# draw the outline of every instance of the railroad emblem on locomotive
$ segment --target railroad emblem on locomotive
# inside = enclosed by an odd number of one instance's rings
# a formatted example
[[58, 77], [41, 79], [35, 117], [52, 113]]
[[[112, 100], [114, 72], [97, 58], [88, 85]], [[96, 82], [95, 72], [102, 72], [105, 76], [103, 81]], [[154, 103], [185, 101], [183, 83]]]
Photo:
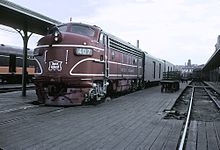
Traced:
[[49, 65], [48, 70], [51, 71], [61, 71], [62, 69], [62, 61], [54, 60], [50, 61], [49, 60]]

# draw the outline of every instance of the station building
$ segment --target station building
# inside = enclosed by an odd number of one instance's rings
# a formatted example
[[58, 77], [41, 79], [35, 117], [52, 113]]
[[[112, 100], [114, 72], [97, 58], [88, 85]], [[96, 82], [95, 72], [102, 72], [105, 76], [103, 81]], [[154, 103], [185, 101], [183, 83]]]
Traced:
[[217, 39], [217, 44], [216, 42], [215, 48], [216, 48], [214, 53], [213, 54], [209, 59], [205, 65], [202, 69], [202, 75], [204, 80], [207, 81], [212, 82], [215, 86], [216, 87], [219, 89], [220, 89], [220, 34]]

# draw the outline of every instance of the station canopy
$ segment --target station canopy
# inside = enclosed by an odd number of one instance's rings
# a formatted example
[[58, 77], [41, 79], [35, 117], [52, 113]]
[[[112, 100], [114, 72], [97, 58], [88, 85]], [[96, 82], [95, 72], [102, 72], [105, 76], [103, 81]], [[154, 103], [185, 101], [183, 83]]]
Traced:
[[210, 58], [205, 65], [202, 70], [205, 71], [209, 71], [214, 69], [220, 66], [220, 58], [219, 60], [220, 56], [220, 49], [219, 49], [214, 52], [214, 53]]
[[16, 29], [24, 30], [24, 27], [28, 29], [26, 29], [28, 32], [37, 33], [35, 34], [45, 35], [47, 32], [47, 28], [56, 25], [61, 24], [61, 22], [55, 20], [45, 16], [33, 11], [26, 8], [20, 6], [11, 2], [4, 0], [0, 0], [0, 24], [8, 26], [13, 28]]
[[22, 81], [22, 95], [26, 97], [26, 88], [27, 76], [25, 75], [27, 72], [27, 46], [28, 40], [31, 35], [32, 34], [28, 35], [28, 32], [34, 33], [38, 34], [43, 35], [47, 34], [48, 28], [49, 26], [49, 28], [55, 25], [61, 24], [61, 22], [55, 20], [28, 9], [11, 2], [6, 0], [0, 0], [0, 24], [11, 27], [17, 30], [21, 34], [23, 41], [23, 58]]

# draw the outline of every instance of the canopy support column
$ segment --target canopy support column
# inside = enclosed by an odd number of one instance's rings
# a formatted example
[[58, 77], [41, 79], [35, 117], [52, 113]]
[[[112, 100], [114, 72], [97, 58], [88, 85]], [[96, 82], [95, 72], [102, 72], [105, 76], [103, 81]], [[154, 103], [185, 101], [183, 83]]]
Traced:
[[26, 96], [26, 86], [28, 78], [27, 65], [27, 53], [28, 47], [27, 49], [28, 41], [29, 39], [32, 34], [31, 32], [28, 36], [28, 28], [26, 24], [23, 29], [24, 30], [20, 30], [16, 29], [17, 32], [18, 30], [18, 33], [22, 36], [23, 42], [23, 61], [22, 76], [22, 96]]

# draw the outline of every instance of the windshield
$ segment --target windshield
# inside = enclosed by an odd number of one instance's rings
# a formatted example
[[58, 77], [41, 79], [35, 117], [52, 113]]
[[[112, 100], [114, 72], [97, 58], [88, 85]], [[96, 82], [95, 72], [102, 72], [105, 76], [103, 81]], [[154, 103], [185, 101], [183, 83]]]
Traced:
[[63, 32], [67, 32], [67, 25], [60, 25], [62, 26], [58, 26], [59, 31]]
[[52, 34], [56, 31], [59, 30], [61, 32], [67, 32], [67, 25], [63, 25], [59, 26], [54, 26], [51, 28], [50, 29], [48, 33], [48, 34]]
[[87, 26], [78, 25], [74, 25], [74, 23], [71, 28], [71, 32], [74, 33], [86, 36], [92, 37], [96, 34], [95, 33], [94, 29], [91, 28]]
[[72, 24], [71, 26], [67, 26], [69, 25], [68, 24], [57, 26], [56, 26], [50, 29], [49, 34], [52, 34], [54, 31], [55, 30], [59, 29], [60, 32], [71, 32], [77, 34], [83, 35], [85, 36], [94, 37], [95, 35], [95, 30], [92, 28], [88, 26], [84, 25], [76, 24]]

